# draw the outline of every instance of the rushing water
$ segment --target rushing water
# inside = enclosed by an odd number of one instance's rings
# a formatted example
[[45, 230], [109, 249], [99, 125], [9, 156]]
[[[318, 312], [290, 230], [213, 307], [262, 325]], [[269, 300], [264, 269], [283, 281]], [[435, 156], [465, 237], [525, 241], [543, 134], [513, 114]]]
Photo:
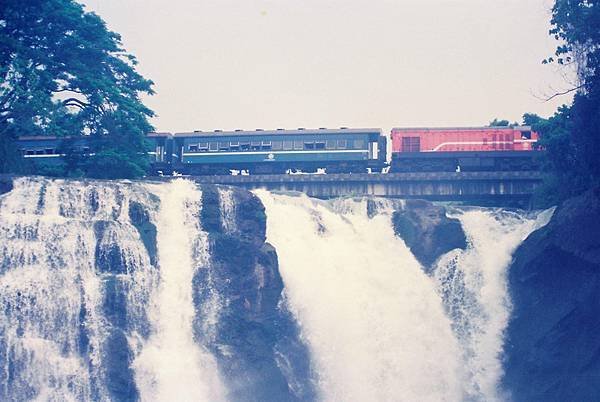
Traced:
[[[227, 358], [229, 369], [246, 366], [228, 351], [253, 340], [241, 332], [219, 333], [224, 308], [236, 302], [219, 293], [227, 274], [213, 267], [209, 236], [203, 224], [203, 190], [185, 179], [161, 184], [114, 182], [84, 182], [24, 178], [16, 181], [13, 191], [0, 197], [0, 400], [28, 401], [103, 400], [186, 401], [257, 400], [232, 383], [220, 359]], [[391, 225], [392, 210], [403, 207], [402, 202], [345, 199], [322, 202], [303, 196], [256, 192], [266, 209], [267, 240], [276, 250], [284, 292], [278, 308], [291, 313], [301, 333], [297, 342], [307, 346], [311, 378], [293, 378], [291, 355], [279, 346], [272, 352], [291, 389], [300, 389], [303, 383], [315, 382], [319, 401], [492, 401], [504, 398], [498, 386], [502, 371], [503, 333], [511, 312], [505, 276], [513, 251], [530, 232], [545, 224], [550, 216], [479, 208], [453, 210], [452, 215], [459, 219], [468, 238], [468, 249], [451, 251], [441, 257], [428, 277], [403, 241], [395, 236]], [[240, 235], [235, 217], [242, 212], [231, 189], [219, 187], [217, 205], [224, 241]], [[198, 303], [194, 289], [205, 289], [206, 294]], [[258, 319], [247, 329], [254, 332], [260, 324]], [[259, 276], [259, 287], [266, 286], [266, 279]]]

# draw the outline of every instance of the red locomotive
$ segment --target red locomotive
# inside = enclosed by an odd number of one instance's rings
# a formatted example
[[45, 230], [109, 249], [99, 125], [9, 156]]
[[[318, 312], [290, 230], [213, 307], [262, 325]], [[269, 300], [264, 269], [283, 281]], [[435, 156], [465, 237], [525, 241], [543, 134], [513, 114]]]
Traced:
[[418, 171], [466, 171], [489, 170], [530, 170], [539, 168], [537, 145], [538, 135], [528, 126], [505, 126], [499, 127], [434, 128], [395, 128], [391, 130], [392, 150], [392, 160], [391, 171], [395, 172]]

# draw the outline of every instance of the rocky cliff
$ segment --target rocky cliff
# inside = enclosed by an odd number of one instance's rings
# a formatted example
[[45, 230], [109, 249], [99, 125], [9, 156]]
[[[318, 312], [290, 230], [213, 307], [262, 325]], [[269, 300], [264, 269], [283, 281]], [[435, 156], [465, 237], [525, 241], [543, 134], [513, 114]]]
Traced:
[[430, 202], [422, 200], [406, 200], [403, 207], [395, 211], [392, 218], [395, 233], [402, 238], [415, 256], [423, 266], [426, 272], [430, 273], [433, 263], [443, 254], [456, 248], [463, 249], [467, 247], [466, 237], [459, 220], [446, 217], [446, 209], [442, 206], [435, 205]]
[[509, 276], [509, 287], [513, 304], [513, 314], [506, 333], [504, 386], [513, 401], [600, 401], [600, 191], [596, 190], [564, 203], [556, 212], [547, 226], [531, 234], [515, 253]]
[[279, 306], [283, 285], [279, 270], [276, 250], [265, 241], [266, 219], [264, 208], [259, 199], [248, 191], [237, 188], [203, 185], [201, 222], [203, 229], [209, 233], [210, 260], [209, 266], [198, 269], [194, 281], [194, 298], [198, 311], [207, 311], [206, 305], [216, 294], [220, 298], [221, 310], [215, 333], [205, 331], [206, 322], [198, 318], [194, 325], [196, 335], [215, 355], [226, 382], [231, 401], [302, 401], [315, 399], [315, 391], [310, 370], [310, 359], [305, 345], [300, 342], [298, 328], [291, 314]]

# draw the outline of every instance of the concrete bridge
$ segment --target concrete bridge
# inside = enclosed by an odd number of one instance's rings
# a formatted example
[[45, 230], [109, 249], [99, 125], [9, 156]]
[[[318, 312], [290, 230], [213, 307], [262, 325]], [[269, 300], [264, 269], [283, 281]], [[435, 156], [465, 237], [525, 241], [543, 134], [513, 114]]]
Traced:
[[345, 196], [375, 196], [401, 198], [415, 198], [442, 201], [461, 201], [468, 203], [487, 205], [504, 205], [527, 206], [535, 189], [541, 182], [541, 173], [534, 171], [521, 171], [517, 172], [431, 172], [376, 174], [333, 174], [319, 175], [315, 174], [231, 176], [194, 176], [189, 178], [199, 183], [232, 185], [252, 189], [261, 188], [280, 191], [299, 191], [318, 198], [329, 198]]
[[[336, 174], [318, 175], [314, 174], [280, 175], [224, 176], [192, 176], [187, 178], [200, 183], [239, 186], [248, 189], [256, 189], [260, 188], [279, 191], [299, 191], [316, 198], [329, 198], [349, 196], [374, 196], [398, 198], [416, 198], [437, 201], [454, 201], [477, 205], [527, 207], [535, 190], [541, 184], [542, 176], [540, 172], [532, 171], [521, 171], [517, 172], [460, 172], [365, 174]], [[11, 190], [13, 175], [0, 175], [0, 194]], [[147, 179], [163, 181], [174, 179], [173, 177], [153, 177]]]

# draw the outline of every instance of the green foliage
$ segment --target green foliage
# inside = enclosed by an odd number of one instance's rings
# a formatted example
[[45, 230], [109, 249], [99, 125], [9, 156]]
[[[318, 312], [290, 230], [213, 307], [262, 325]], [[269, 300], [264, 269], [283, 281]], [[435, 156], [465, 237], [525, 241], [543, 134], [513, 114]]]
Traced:
[[[93, 160], [105, 165], [93, 167], [92, 160], [83, 160], [77, 157], [70, 158], [65, 167], [65, 174], [72, 175], [83, 172], [92, 177], [137, 177], [143, 174], [146, 164], [144, 134], [152, 129], [147, 119], [154, 113], [140, 102], [140, 94], [152, 94], [152, 83], [135, 71], [136, 59], [122, 49], [120, 36], [108, 30], [104, 22], [98, 15], [84, 11], [83, 6], [72, 0], [3, 0], [0, 21], [0, 143], [9, 144], [21, 135], [52, 135], [60, 137], [88, 135], [95, 139], [92, 151], [97, 153]], [[1, 172], [22, 170], [20, 166], [8, 161], [0, 164]], [[13, 149], [4, 144], [0, 149], [0, 160], [7, 161]], [[107, 160], [118, 164], [105, 172]], [[66, 148], [68, 154], [72, 148]]]
[[490, 128], [491, 127], [500, 127], [509, 126], [510, 124], [511, 123], [507, 120], [499, 120], [496, 118], [489, 123]]
[[94, 155], [85, 159], [82, 165], [84, 171], [87, 177], [106, 179], [135, 178], [143, 176], [147, 168], [144, 163], [147, 159], [140, 159], [127, 154], [110, 149], [106, 149], [98, 152]]
[[548, 174], [537, 200], [542, 204], [558, 203], [568, 198], [600, 185], [600, 75], [600, 0], [556, 0], [553, 7], [550, 34], [559, 41], [554, 56], [547, 58], [543, 63], [556, 63], [562, 65], [572, 65], [576, 68], [579, 84], [564, 93], [576, 92], [571, 107], [561, 106], [551, 118], [545, 119], [535, 115], [526, 114], [523, 119], [525, 124], [531, 125], [541, 136], [541, 144], [546, 150], [546, 170]]

